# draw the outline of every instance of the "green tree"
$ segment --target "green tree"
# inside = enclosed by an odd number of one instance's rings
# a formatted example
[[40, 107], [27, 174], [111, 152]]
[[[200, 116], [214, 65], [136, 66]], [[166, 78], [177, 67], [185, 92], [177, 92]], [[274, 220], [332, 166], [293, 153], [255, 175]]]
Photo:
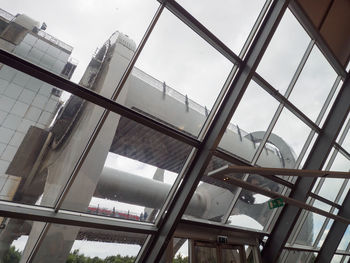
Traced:
[[173, 259], [173, 263], [188, 263], [188, 257], [182, 257], [181, 253], [180, 255], [179, 253], [176, 258]]
[[14, 246], [11, 246], [9, 250], [8, 250], [4, 256], [3, 261], [5, 263], [17, 263], [19, 262], [21, 257], [21, 254], [18, 249], [17, 251]]

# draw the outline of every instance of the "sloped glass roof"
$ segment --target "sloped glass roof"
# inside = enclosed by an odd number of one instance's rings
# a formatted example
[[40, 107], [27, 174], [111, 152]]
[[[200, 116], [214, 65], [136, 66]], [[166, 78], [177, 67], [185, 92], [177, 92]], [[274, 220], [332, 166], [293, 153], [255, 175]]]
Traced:
[[6, 263], [12, 255], [22, 262], [64, 262], [75, 257], [86, 260], [90, 257], [103, 262], [120, 259], [126, 262], [167, 262], [180, 253], [192, 263], [188, 250], [196, 251], [195, 243], [211, 249], [222, 232], [229, 242], [217, 247], [235, 250], [236, 260], [251, 259], [260, 262], [257, 254], [261, 253], [263, 262], [345, 262], [350, 255], [349, 232], [350, 122], [349, 118], [350, 92], [349, 75], [295, 3], [288, 6], [289, 1], [235, 1], [201, 2], [141, 0], [123, 1], [62, 1], [51, 3], [39, 0], [29, 3], [14, 0], [3, 3], [0, 12], [0, 148], [0, 255]]

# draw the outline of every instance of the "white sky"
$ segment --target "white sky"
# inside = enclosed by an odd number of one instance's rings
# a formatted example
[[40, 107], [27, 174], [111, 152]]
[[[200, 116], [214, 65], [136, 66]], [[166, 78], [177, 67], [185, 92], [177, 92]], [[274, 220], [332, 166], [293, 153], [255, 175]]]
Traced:
[[[72, 57], [78, 60], [79, 64], [72, 80], [78, 82], [96, 49], [102, 45], [114, 31], [118, 30], [130, 36], [135, 42], [139, 43], [158, 6], [158, 2], [151, 0], [63, 0], [59, 1], [47, 0], [0, 0], [0, 7], [13, 14], [24, 13], [33, 18], [48, 25], [47, 32], [74, 47]], [[231, 63], [170, 13], [165, 10], [140, 56], [136, 66], [175, 89], [202, 105], [211, 108], [232, 66]], [[238, 54], [264, 2], [260, 0], [250, 1], [245, 0], [227, 1], [194, 0], [190, 1], [178, 0], [181, 4], [214, 33], [237, 54]], [[277, 89], [284, 94], [310, 39], [289, 11], [284, 17], [257, 71]], [[315, 120], [336, 76], [332, 68], [328, 65], [321, 53], [316, 48], [311, 55], [290, 99], [313, 120]], [[261, 89], [256, 83], [252, 82], [231, 121], [247, 132], [266, 130], [279, 103]], [[309, 128], [285, 109], [273, 132], [285, 139], [295, 152], [299, 153], [308, 135]], [[125, 158], [116, 158], [110, 155], [106, 165], [112, 165], [142, 176], [152, 177], [156, 168], [145, 164], [141, 164]], [[243, 223], [257, 229], [261, 227], [244, 218], [238, 218], [236, 225]], [[125, 208], [131, 207], [139, 213], [143, 208], [118, 203], [118, 207]], [[166, 181], [170, 183], [176, 177], [172, 174], [166, 173]], [[339, 169], [348, 169], [349, 162], [342, 161]], [[106, 206], [113, 206], [117, 202], [109, 203], [105, 202]], [[87, 251], [95, 251], [89, 245]], [[93, 203], [98, 204], [99, 200], [94, 199]]]

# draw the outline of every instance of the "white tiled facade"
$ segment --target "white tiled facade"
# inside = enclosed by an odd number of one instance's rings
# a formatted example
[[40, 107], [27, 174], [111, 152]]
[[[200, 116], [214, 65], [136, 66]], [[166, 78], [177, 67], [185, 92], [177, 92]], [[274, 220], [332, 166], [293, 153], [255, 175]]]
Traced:
[[[0, 177], [4, 176], [9, 165], [30, 126], [35, 126], [41, 128], [45, 128], [49, 126], [56, 112], [59, 102], [59, 97], [51, 93], [54, 87], [21, 72], [15, 70], [3, 64], [0, 68]], [[70, 53], [42, 38], [34, 33], [28, 32], [22, 41], [14, 48], [13, 53], [31, 62], [49, 70], [57, 74], [61, 73], [68, 60]]]

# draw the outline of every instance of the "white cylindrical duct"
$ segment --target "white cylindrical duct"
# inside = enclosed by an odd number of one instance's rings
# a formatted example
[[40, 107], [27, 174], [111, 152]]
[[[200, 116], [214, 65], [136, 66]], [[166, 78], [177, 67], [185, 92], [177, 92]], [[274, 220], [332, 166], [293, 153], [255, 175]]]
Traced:
[[[132, 174], [109, 167], [104, 167], [94, 194], [95, 197], [103, 198], [120, 201], [121, 202], [158, 209], [162, 206], [170, 190], [171, 185], [162, 182]], [[201, 215], [206, 209], [207, 204], [203, 194], [195, 192], [193, 197], [186, 212], [187, 214], [195, 216]]]

